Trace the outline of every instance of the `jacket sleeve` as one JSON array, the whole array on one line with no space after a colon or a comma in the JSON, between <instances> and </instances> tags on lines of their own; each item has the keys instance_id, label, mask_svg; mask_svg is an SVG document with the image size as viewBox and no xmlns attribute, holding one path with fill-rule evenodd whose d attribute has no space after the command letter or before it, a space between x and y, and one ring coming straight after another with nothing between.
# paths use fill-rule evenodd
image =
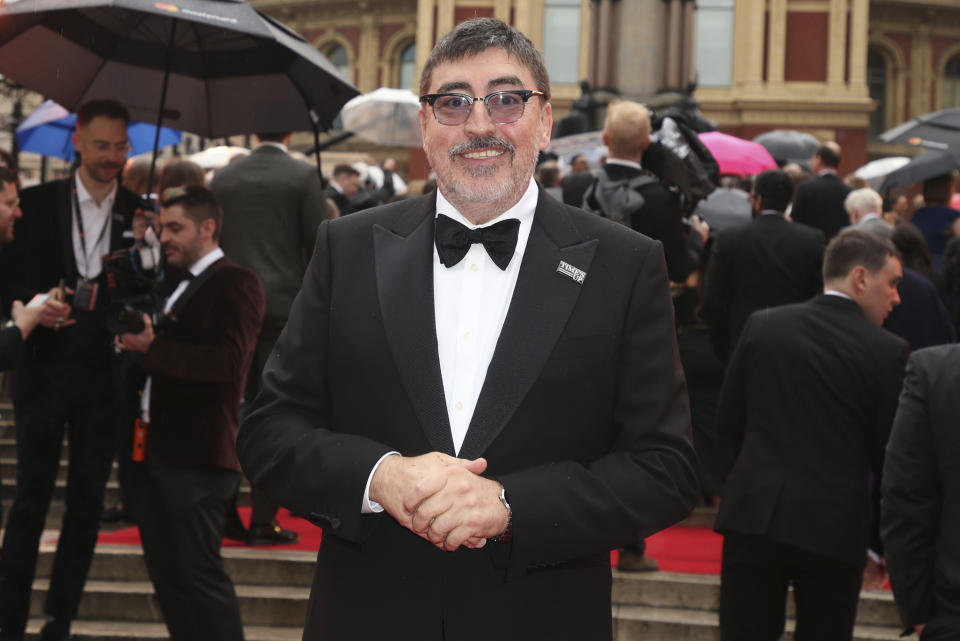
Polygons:
<instances>
[{"instance_id":1,"label":"jacket sleeve","mask_svg":"<svg viewBox=\"0 0 960 641\"><path fill-rule=\"evenodd\" d=\"M943 498L937 471L933 430L929 408L930 389L928 375L916 356L910 359L891 435L887 445L882 491L881 534L885 548L885 555L895 598L905 629L912 632L914 625L927 623L935 612L934 579L937 569L934 565L934 550Z\"/></svg>"}]
</instances>

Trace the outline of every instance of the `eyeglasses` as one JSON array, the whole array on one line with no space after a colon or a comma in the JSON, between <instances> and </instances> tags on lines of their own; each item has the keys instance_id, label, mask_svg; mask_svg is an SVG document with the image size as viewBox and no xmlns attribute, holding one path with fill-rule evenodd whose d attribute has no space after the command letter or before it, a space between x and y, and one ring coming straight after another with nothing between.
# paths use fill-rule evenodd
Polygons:
<instances>
[{"instance_id":1,"label":"eyeglasses","mask_svg":"<svg viewBox=\"0 0 960 641\"><path fill-rule=\"evenodd\" d=\"M102 153L112 151L125 154L130 151L132 145L128 142L112 144L104 141L93 141L91 144L96 151Z\"/></svg>"},{"instance_id":2,"label":"eyeglasses","mask_svg":"<svg viewBox=\"0 0 960 641\"><path fill-rule=\"evenodd\" d=\"M485 103L490 118L497 124L509 124L517 121L523 116L526 102L533 96L546 96L543 92L531 90L506 90L493 92L483 97L473 97L460 93L440 93L421 95L420 99L431 106L436 119L440 124L452 126L461 125L466 122L469 117L475 101L481 101Z\"/></svg>"}]
</instances>

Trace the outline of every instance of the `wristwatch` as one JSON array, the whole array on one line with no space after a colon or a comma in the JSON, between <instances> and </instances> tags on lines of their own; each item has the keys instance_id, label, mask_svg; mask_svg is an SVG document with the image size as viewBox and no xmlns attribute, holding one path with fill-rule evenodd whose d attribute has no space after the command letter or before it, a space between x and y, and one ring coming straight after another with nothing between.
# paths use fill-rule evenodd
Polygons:
<instances>
[{"instance_id":1,"label":"wristwatch","mask_svg":"<svg viewBox=\"0 0 960 641\"><path fill-rule=\"evenodd\" d=\"M501 489L498 498L506 509L508 513L508 521L505 530L500 534L490 539L492 542L503 543L510 542L512 539L512 527L513 523L512 518L512 509L507 499L505 489L501 484Z\"/></svg>"}]
</instances>

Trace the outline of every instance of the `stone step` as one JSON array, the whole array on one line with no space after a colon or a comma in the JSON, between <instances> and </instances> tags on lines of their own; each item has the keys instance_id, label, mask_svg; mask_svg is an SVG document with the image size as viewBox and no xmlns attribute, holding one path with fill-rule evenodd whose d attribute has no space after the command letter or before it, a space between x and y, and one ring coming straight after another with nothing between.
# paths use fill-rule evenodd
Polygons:
<instances>
[{"instance_id":1,"label":"stone step","mask_svg":"<svg viewBox=\"0 0 960 641\"><path fill-rule=\"evenodd\" d=\"M718 615L714 612L673 608L654 607L630 605L615 605L613 611L614 641L720 641ZM859 624L855 627L853 641L893 641L899 639L900 630L896 627L879 626ZM780 641L793 641L794 619L788 619L786 625L787 631Z\"/></svg>"},{"instance_id":2,"label":"stone step","mask_svg":"<svg viewBox=\"0 0 960 641\"><path fill-rule=\"evenodd\" d=\"M8 476L5 471L0 482L0 498L11 500L14 498L16 490L16 479ZM110 480L107 484L103 503L107 506L115 505L120 502L119 483L115 480ZM241 482L238 494L238 504L242 506L249 506L251 503L249 483L245 479ZM66 494L66 480L58 479L54 490L53 501L64 501Z\"/></svg>"},{"instance_id":3,"label":"stone step","mask_svg":"<svg viewBox=\"0 0 960 641\"><path fill-rule=\"evenodd\" d=\"M312 551L290 550L279 547L271 548L223 547L222 554L226 570L235 584L284 586L310 588L315 567L316 553ZM149 581L141 547L133 545L102 544L97 546L89 575L90 580L113 581L124 580ZM56 546L52 542L41 544L36 577L49 578Z\"/></svg>"},{"instance_id":4,"label":"stone step","mask_svg":"<svg viewBox=\"0 0 960 641\"><path fill-rule=\"evenodd\" d=\"M79 641L149 641L170 639L165 624L154 622L148 623L124 621L102 620L79 620L72 623L71 634ZM244 636L247 641L300 641L302 634L302 627L282 626L266 626L244 625ZM28 621L26 640L33 641L39 639L39 631L43 623L43 618L33 618Z\"/></svg>"},{"instance_id":5,"label":"stone step","mask_svg":"<svg viewBox=\"0 0 960 641\"><path fill-rule=\"evenodd\" d=\"M147 622L162 622L162 615L150 581L123 581L88 580L79 606L78 619ZM304 621L306 616L309 588L299 587L237 584L235 588L244 625L281 626ZM41 617L49 585L48 579L38 579L34 581L30 617Z\"/></svg>"},{"instance_id":6,"label":"stone step","mask_svg":"<svg viewBox=\"0 0 960 641\"><path fill-rule=\"evenodd\" d=\"M715 612L719 609L720 587L720 577L716 575L698 575L666 572L625 573L614 571L612 594L613 603L625 606L689 610L705 612ZM891 592L886 590L862 591L857 616L858 623L863 625L896 628L901 624ZM794 613L793 599L790 595L787 606L787 615L792 617Z\"/></svg>"}]
</instances>

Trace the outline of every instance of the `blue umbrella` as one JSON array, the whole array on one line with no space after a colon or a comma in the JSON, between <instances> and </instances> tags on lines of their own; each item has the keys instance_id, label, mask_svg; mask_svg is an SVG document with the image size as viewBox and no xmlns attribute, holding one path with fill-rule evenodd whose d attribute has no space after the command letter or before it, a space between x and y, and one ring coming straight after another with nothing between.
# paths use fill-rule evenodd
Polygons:
<instances>
[{"instance_id":1,"label":"blue umbrella","mask_svg":"<svg viewBox=\"0 0 960 641\"><path fill-rule=\"evenodd\" d=\"M76 124L76 115L51 100L47 100L31 113L16 130L18 143L21 150L56 157L69 161L74 159L75 151L72 139ZM143 123L129 123L128 136L131 146L130 156L152 151L156 129L155 125ZM161 128L158 148L178 144L182 138L182 132L166 128Z\"/></svg>"}]
</instances>

